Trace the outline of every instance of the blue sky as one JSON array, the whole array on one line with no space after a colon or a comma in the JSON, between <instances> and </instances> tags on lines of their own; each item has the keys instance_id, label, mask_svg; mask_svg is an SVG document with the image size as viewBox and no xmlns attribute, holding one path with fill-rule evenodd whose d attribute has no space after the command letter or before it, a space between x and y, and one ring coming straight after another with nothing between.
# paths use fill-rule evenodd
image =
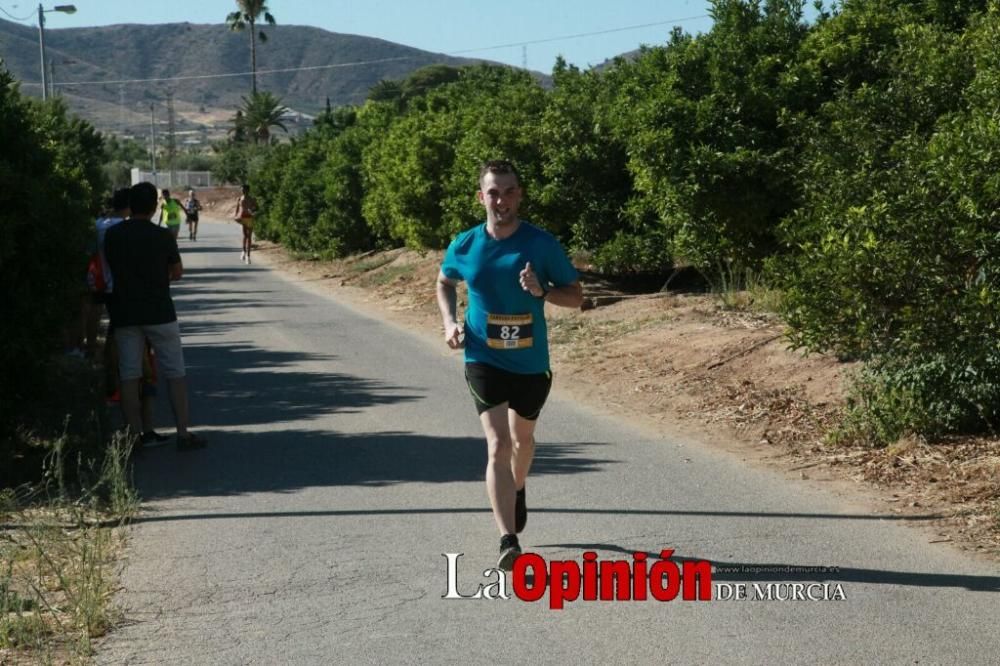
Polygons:
<instances>
[{"instance_id":1,"label":"blue sky","mask_svg":"<svg viewBox=\"0 0 1000 666\"><path fill-rule=\"evenodd\" d=\"M709 29L708 3L700 0L509 0L502 3L464 0L268 0L268 7L280 24L309 25L331 31L376 37L431 51L494 60L520 66L526 54L528 68L549 73L557 55L561 54L571 63L584 68L644 44L663 43L674 24L693 34ZM164 0L154 3L135 0L51 0L43 3L44 8L73 3L77 8L76 14L46 13L46 30L126 23L223 23L225 15L236 8L233 0ZM37 25L37 1L0 0L0 16L22 18L25 25ZM590 36L565 39L558 38L582 34Z\"/></svg>"}]
</instances>

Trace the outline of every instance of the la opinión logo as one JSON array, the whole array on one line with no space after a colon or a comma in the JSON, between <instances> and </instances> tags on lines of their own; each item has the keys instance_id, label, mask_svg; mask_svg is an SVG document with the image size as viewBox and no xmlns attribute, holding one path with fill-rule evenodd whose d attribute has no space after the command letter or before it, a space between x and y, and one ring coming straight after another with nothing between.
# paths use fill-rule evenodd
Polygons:
<instances>
[{"instance_id":1,"label":"la opini\u00f3n logo","mask_svg":"<svg viewBox=\"0 0 1000 666\"><path fill-rule=\"evenodd\" d=\"M582 563L572 560L554 560L547 562L537 553L524 553L517 558L509 575L514 596L524 601L537 602L549 592L549 609L561 610L568 601L645 601L650 599L662 602L674 601L678 596L685 601L712 599L712 564L705 560L684 560L680 566L671 560L674 550L666 549L659 552L659 558L649 562L648 554L641 552L634 553L631 560L600 560L594 551L583 552ZM453 600L508 600L508 573L495 568L483 570L482 576L487 581L478 584L474 592L463 594L458 589L458 562L464 553L444 553L447 563L447 593L441 598Z\"/></svg>"}]
</instances>

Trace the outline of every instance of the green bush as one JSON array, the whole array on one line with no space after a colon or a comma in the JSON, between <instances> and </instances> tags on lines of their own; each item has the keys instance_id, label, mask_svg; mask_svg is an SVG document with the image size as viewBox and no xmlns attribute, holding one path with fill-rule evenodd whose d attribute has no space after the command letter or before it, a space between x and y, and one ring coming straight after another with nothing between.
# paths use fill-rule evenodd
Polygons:
<instances>
[{"instance_id":1,"label":"green bush","mask_svg":"<svg viewBox=\"0 0 1000 666\"><path fill-rule=\"evenodd\" d=\"M266 144L259 145L236 141L225 141L213 145L214 158L211 170L216 183L243 184L248 183L259 170L263 168L272 147Z\"/></svg>"},{"instance_id":2,"label":"green bush","mask_svg":"<svg viewBox=\"0 0 1000 666\"><path fill-rule=\"evenodd\" d=\"M492 159L509 159L517 166L525 197L520 209L521 216L559 235L561 230L546 216L538 200L538 192L541 187L541 120L546 104L545 90L526 72L505 67L481 66L464 70L461 81L442 89L442 94L448 94L460 132L453 160L445 171L443 210L443 231L445 235L438 247L445 247L455 234L485 220L484 210L476 198L478 173L483 162Z\"/></svg>"},{"instance_id":3,"label":"green bush","mask_svg":"<svg viewBox=\"0 0 1000 666\"><path fill-rule=\"evenodd\" d=\"M52 354L58 354L65 329L77 314L84 292L84 275L93 234L93 217L106 190L101 163L101 138L88 124L66 115L65 107L58 103L36 104L23 98L9 73L0 67L0 160L0 263L5 279L0 290L0 300L5 306L0 323L0 432L4 453L11 454L5 444L18 425L22 407L47 389L39 369Z\"/></svg>"},{"instance_id":4,"label":"green bush","mask_svg":"<svg viewBox=\"0 0 1000 666\"><path fill-rule=\"evenodd\" d=\"M852 414L854 429L873 441L887 442L905 432L934 436L949 432L971 432L992 429L997 420L1000 391L995 378L1000 367L1000 268L996 261L1000 247L998 204L1000 195L1000 122L995 113L995 87L1000 67L994 58L1000 47L997 12L974 19L962 33L902 11L894 15L893 41L882 46L882 80L868 80L823 106L811 124L805 162L809 168L804 204L782 227L795 255L774 264L784 283L786 316L794 344L812 350L828 350L869 361Z\"/></svg>"},{"instance_id":5,"label":"green bush","mask_svg":"<svg viewBox=\"0 0 1000 666\"><path fill-rule=\"evenodd\" d=\"M297 251L326 256L341 256L368 250L385 242L365 223L361 209L363 190L361 165L364 151L384 125L379 109L386 105L371 103L362 109L348 107L323 114L317 121L315 128L290 144L269 147L266 160L251 178L250 183L260 205L259 230L262 237L278 241Z\"/></svg>"},{"instance_id":6,"label":"green bush","mask_svg":"<svg viewBox=\"0 0 1000 666\"><path fill-rule=\"evenodd\" d=\"M787 112L808 104L809 99L788 76L808 27L802 21L802 3L794 0L764 3L735 0L713 0L711 12L715 22L710 32L696 38L675 31L666 47L645 50L633 63L622 63L615 110L617 135L626 148L636 189L643 201L633 207L653 212L667 231L671 254L707 273L728 261L754 268L778 248L776 233L778 222L794 208L798 200L794 154L787 132L780 120Z\"/></svg>"},{"instance_id":7,"label":"green bush","mask_svg":"<svg viewBox=\"0 0 1000 666\"><path fill-rule=\"evenodd\" d=\"M335 137L331 143L327 158L320 170L320 179L323 184L323 207L318 216L313 233L315 243L334 256L341 257L389 244L387 239L378 239L374 231L365 222L362 212L363 189L361 165L364 148L371 142L371 135L367 126L355 122Z\"/></svg>"},{"instance_id":8,"label":"green bush","mask_svg":"<svg viewBox=\"0 0 1000 666\"><path fill-rule=\"evenodd\" d=\"M282 182L284 178L286 166L295 146L282 144L269 147L266 158L248 182L257 201L259 209L255 221L255 234L259 237L278 242L288 242L282 235L286 210L285 195L282 191Z\"/></svg>"},{"instance_id":9,"label":"green bush","mask_svg":"<svg viewBox=\"0 0 1000 666\"><path fill-rule=\"evenodd\" d=\"M554 88L549 95L541 119L540 135L541 149L541 186L532 194L537 200L549 228L577 250L587 251L599 256L603 247L628 229L627 204L634 192L627 166L628 159L624 144L613 135L611 105L614 76L593 71L582 72L559 59L553 71Z\"/></svg>"},{"instance_id":10,"label":"green bush","mask_svg":"<svg viewBox=\"0 0 1000 666\"><path fill-rule=\"evenodd\" d=\"M835 438L879 446L891 444L907 434L916 434L932 439L946 434L988 431L996 434L1000 418L1000 354L995 347L977 358L966 346L940 351L932 351L907 356L894 354L877 357L862 370L852 389L845 421L835 434Z\"/></svg>"},{"instance_id":11,"label":"green bush","mask_svg":"<svg viewBox=\"0 0 1000 666\"><path fill-rule=\"evenodd\" d=\"M362 207L364 218L376 234L416 248L442 246L452 235L443 226L444 179L454 158L454 146L458 142L460 129L454 117L444 109L422 111L411 111L391 124L386 133L363 152L363 173L365 192Z\"/></svg>"},{"instance_id":12,"label":"green bush","mask_svg":"<svg viewBox=\"0 0 1000 666\"><path fill-rule=\"evenodd\" d=\"M521 169L522 183L530 193L539 175L538 124L545 101L544 91L528 74L504 67L482 65L462 69L456 81L439 85L411 102L403 115L394 118L383 135L374 138L363 154L364 218L377 236L418 248L444 248L455 234L483 219L482 212L475 199L476 177L480 163L491 158L513 159ZM529 219L536 210L529 198L523 212Z\"/></svg>"}]
</instances>

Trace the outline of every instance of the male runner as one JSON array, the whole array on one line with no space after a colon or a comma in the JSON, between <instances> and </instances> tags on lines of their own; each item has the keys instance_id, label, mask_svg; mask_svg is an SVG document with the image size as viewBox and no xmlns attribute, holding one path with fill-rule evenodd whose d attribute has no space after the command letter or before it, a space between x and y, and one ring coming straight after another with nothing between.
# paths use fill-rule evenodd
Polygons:
<instances>
[{"instance_id":1,"label":"male runner","mask_svg":"<svg viewBox=\"0 0 1000 666\"><path fill-rule=\"evenodd\" d=\"M477 198L486 210L486 222L458 235L448 247L437 281L437 299L443 320L445 341L453 350L465 346L466 379L480 417L488 448L486 483L494 518L501 534L499 568L509 570L521 551L517 536L524 528L527 518L525 483L534 453L534 430L551 385L546 324L544 314L544 303L574 308L581 306L583 294L577 273L557 240L545 231L517 217L523 194L516 168L508 161L494 160L481 166ZM468 297L464 326L458 323L456 285L459 280L467 281Z\"/></svg>"},{"instance_id":2,"label":"male runner","mask_svg":"<svg viewBox=\"0 0 1000 666\"><path fill-rule=\"evenodd\" d=\"M186 217L189 233L189 240L196 241L199 221L199 212L201 209L201 202L197 199L194 188L188 190L188 197L183 206L186 213Z\"/></svg>"}]
</instances>

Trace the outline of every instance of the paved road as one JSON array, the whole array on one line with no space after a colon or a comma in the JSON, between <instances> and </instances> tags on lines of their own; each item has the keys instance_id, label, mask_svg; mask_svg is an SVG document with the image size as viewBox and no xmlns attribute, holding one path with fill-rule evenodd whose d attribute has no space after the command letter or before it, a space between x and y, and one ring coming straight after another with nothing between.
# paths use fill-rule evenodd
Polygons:
<instances>
[{"instance_id":1,"label":"paved road","mask_svg":"<svg viewBox=\"0 0 1000 666\"><path fill-rule=\"evenodd\" d=\"M558 612L540 602L446 600L446 553L460 552L458 590L469 595L495 561L497 541L482 482L485 456L477 419L462 383L459 360L423 337L385 325L261 267L240 264L237 227L205 224L198 243L181 242L187 275L174 291L182 319L197 422L212 440L207 450L182 455L169 448L150 452L140 461L136 477L147 507L134 530L121 598L128 621L102 646L97 659L109 664L549 663L999 663L1000 581L997 568L929 543L925 533L813 489L664 433L655 437L555 397L539 428L540 449L528 486L531 515L522 543L549 559L575 559L591 548L603 559L630 559L632 553L674 549L676 559L708 559L719 565L831 566L832 573L716 574L715 582L824 582L841 586L847 599L835 601L575 602Z\"/></svg>"}]
</instances>

